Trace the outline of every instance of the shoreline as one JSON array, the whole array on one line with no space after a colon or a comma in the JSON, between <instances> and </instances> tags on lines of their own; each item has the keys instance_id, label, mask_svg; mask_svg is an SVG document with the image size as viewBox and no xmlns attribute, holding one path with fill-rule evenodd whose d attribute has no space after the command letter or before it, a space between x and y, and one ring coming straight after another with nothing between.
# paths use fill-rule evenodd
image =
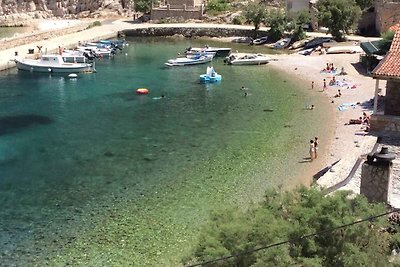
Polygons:
<instances>
[{"instance_id":1,"label":"shoreline","mask_svg":"<svg viewBox=\"0 0 400 267\"><path fill-rule=\"evenodd\" d=\"M364 103L374 96L374 80L357 71L358 54L337 54L304 56L296 54L278 54L273 56L279 60L268 65L288 75L292 78L300 80L311 87L311 81L315 82L314 91L322 90L322 81L325 77L328 81L333 76L319 73L328 63L332 63L339 69L343 66L348 74L346 78L358 85L357 89L343 89L341 98L332 97L337 93L337 88L329 88L323 93L328 101L335 101L331 105L327 120L328 133L324 136L320 136L321 147L319 159L314 161L311 168L308 168L303 176L310 177L301 179L307 184L313 181L312 176L324 168L345 157L351 148L354 153L357 144L362 143L363 137L354 135L358 131L359 125L343 126L351 118L358 118L365 111L370 111L358 105L353 109L348 109L342 112L338 111L337 107L339 103L359 102ZM58 28L54 31L49 31L50 36L43 40L36 40L27 44L0 51L0 71L14 67L16 62L10 61L15 57L15 53L21 56L26 55L27 49L40 45L49 52L57 50L59 45L68 48L75 46L80 41L91 41L115 37L117 32L123 30L157 27L163 28L172 27L226 28L249 29L253 26L198 24L194 23L178 24L134 24L121 20L117 20L110 23L84 30L78 28L75 32L62 35L63 30ZM233 37L198 37L224 42L231 42ZM308 154L308 143L305 139L305 150ZM51 32L57 32L58 36L53 36ZM55 23L53 20L49 20L49 24ZM67 30L71 30L71 26L63 29ZM59 22L65 26L69 23Z\"/></svg>"},{"instance_id":2,"label":"shoreline","mask_svg":"<svg viewBox=\"0 0 400 267\"><path fill-rule=\"evenodd\" d=\"M361 117L363 112L372 113L372 106L368 107L365 105L374 95L374 87L375 81L370 77L358 71L362 69L358 62L359 54L332 54L304 56L295 54L289 55L276 55L278 64L270 63L273 67L308 83L311 89L311 82L314 81L314 91L318 91L328 99L332 115L326 118L333 121L326 122L328 126L327 135L319 138L321 143L327 142L323 152L324 156L320 161L316 160L316 169L322 170L339 161L332 170L317 180L318 184L323 187L328 187L345 179L349 173L349 169L353 166L357 158L363 154L368 153L376 140L376 138L367 135L367 132L361 131L361 125L344 125L351 119ZM344 87L328 86L327 90L322 91L324 78L328 84L333 74L320 73L327 63L332 63L339 69L343 66L348 74L344 76L336 76L340 82L344 78L357 86L353 89ZM341 111L337 108L344 103L357 103L358 101L362 104ZM335 96L340 88L342 94L340 98ZM307 175L315 175L312 172L312 167ZM383 89L385 85L381 85Z\"/></svg>"}]
</instances>

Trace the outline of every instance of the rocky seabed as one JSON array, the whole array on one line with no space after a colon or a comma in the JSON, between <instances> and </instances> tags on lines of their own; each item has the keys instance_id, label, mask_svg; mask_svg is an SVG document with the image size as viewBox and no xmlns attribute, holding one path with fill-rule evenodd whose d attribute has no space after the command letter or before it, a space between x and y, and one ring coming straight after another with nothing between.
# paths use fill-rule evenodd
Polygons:
<instances>
[{"instance_id":1,"label":"rocky seabed","mask_svg":"<svg viewBox=\"0 0 400 267\"><path fill-rule=\"evenodd\" d=\"M42 19L58 17L67 18L99 17L103 15L122 15L130 12L133 7L133 0L29 0L0 0L0 25L5 26L18 26L28 24L31 19Z\"/></svg>"}]
</instances>

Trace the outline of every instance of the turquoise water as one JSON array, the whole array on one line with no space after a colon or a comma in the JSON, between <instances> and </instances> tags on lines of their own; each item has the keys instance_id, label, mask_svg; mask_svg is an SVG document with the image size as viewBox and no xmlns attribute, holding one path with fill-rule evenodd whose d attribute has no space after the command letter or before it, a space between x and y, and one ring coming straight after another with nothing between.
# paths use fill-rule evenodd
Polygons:
<instances>
[{"instance_id":1,"label":"turquoise water","mask_svg":"<svg viewBox=\"0 0 400 267\"><path fill-rule=\"evenodd\" d=\"M303 156L307 156L307 140L320 131L324 124L324 110L318 103L324 101L297 82L281 75L268 66L227 66L220 57L212 65L223 78L222 83L207 85L198 82L199 75L204 73L207 65L171 68L164 67L163 63L190 45L201 45L202 41L162 39L130 39L130 46L111 60L104 60L96 62L97 74L81 74L78 79L69 79L65 76L13 71L0 73L0 229L0 262L6 265L99 266L177 266L196 240L199 227L207 220L210 211L234 205L245 208L250 202L259 200L267 187L283 184L297 183L291 177L304 169ZM322 108L314 111L305 111L303 107L311 102ZM135 95L135 88L149 88L149 95ZM245 97L241 86L249 87L249 95ZM167 97L157 100L152 99L163 94ZM234 46L252 50L257 48ZM209 44L222 46L228 44Z\"/></svg>"}]
</instances>

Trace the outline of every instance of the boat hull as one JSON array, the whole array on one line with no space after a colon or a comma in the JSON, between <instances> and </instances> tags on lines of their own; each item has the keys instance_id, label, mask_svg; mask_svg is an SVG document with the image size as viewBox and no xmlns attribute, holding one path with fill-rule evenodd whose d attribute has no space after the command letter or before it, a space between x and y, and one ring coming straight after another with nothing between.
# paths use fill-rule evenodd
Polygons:
<instances>
[{"instance_id":1,"label":"boat hull","mask_svg":"<svg viewBox=\"0 0 400 267\"><path fill-rule=\"evenodd\" d=\"M75 64L71 64L71 65L66 64L65 66L43 66L33 65L18 61L16 61L16 65L18 69L19 70L35 72L52 73L67 73L86 72L93 71L92 67L88 64L84 66L75 66Z\"/></svg>"},{"instance_id":2,"label":"boat hull","mask_svg":"<svg viewBox=\"0 0 400 267\"><path fill-rule=\"evenodd\" d=\"M254 61L247 60L249 61L241 60L236 60L228 61L228 64L235 65L258 65L265 64L269 63L270 59L267 59L263 60L252 60Z\"/></svg>"},{"instance_id":3,"label":"boat hull","mask_svg":"<svg viewBox=\"0 0 400 267\"><path fill-rule=\"evenodd\" d=\"M221 56L219 57L225 56L225 57L229 55L231 51L231 48L218 48L210 47L208 48L191 48L191 49L186 51L186 54L190 54L197 53L206 52L211 53L215 52L215 56Z\"/></svg>"},{"instance_id":4,"label":"boat hull","mask_svg":"<svg viewBox=\"0 0 400 267\"><path fill-rule=\"evenodd\" d=\"M193 59L184 58L181 60L178 59L174 60L170 60L164 65L171 66L178 66L195 65L207 63L212 61L213 57L211 55L210 57L206 57L203 59L197 59L199 60Z\"/></svg>"}]
</instances>

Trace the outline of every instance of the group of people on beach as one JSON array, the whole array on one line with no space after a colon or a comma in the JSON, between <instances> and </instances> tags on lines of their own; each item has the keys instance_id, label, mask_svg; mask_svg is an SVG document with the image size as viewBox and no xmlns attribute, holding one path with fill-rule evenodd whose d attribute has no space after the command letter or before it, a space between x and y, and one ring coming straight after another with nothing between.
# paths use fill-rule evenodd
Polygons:
<instances>
[{"instance_id":1,"label":"group of people on beach","mask_svg":"<svg viewBox=\"0 0 400 267\"><path fill-rule=\"evenodd\" d=\"M365 113L367 112L363 112L362 118L361 116L357 119L350 119L348 123L344 124L346 125L361 124L365 125L365 131L369 131L370 125L370 116Z\"/></svg>"},{"instance_id":2,"label":"group of people on beach","mask_svg":"<svg viewBox=\"0 0 400 267\"><path fill-rule=\"evenodd\" d=\"M310 140L310 146L309 150L310 156L310 161L312 161L317 158L318 154L317 151L318 153L318 148L319 142L318 137L314 137L316 138Z\"/></svg>"}]
</instances>

